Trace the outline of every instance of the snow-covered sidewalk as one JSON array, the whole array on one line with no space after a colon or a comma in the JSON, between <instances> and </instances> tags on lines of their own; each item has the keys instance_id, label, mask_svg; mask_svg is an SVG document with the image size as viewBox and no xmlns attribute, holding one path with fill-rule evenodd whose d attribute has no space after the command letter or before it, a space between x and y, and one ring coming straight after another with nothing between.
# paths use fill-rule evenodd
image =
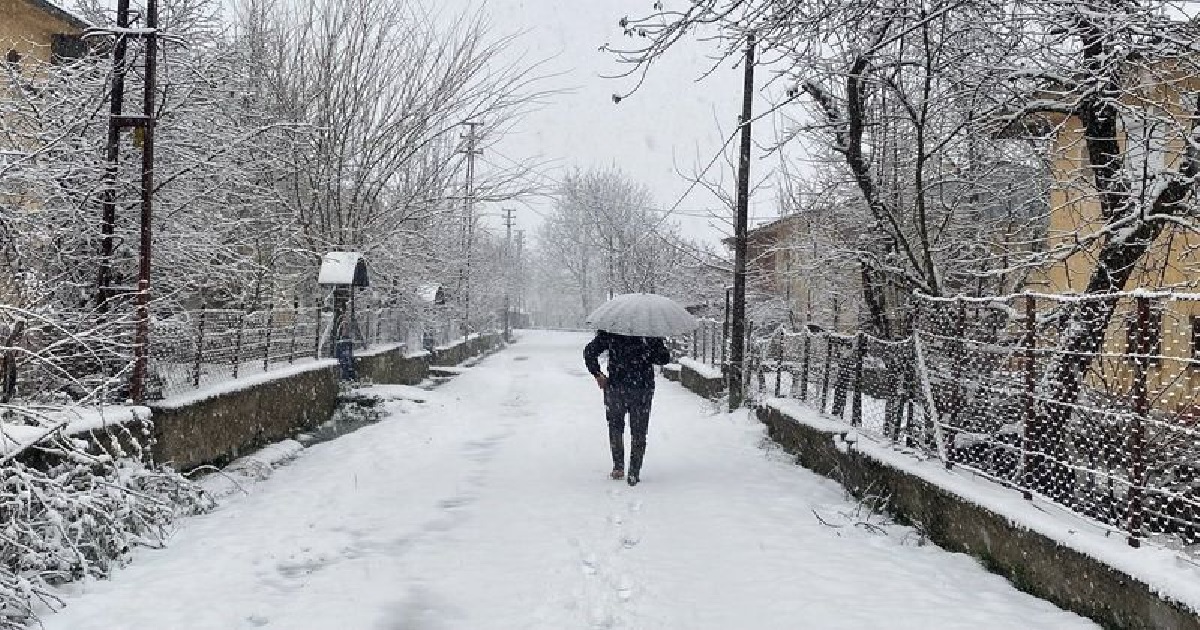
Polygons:
<instances>
[{"instance_id":1,"label":"snow-covered sidewalk","mask_svg":"<svg viewBox=\"0 0 1200 630\"><path fill-rule=\"evenodd\" d=\"M763 447L763 428L745 414L725 415L673 383L659 381L642 484L634 489L605 478L609 465L600 393L582 367L583 334L526 332L518 344L485 360L429 395L428 401L396 400L388 420L317 446L211 514L187 520L166 550L139 552L134 563L110 581L79 585L66 610L45 616L46 629L230 630L242 628L385 630L642 628L647 629L968 629L1096 628L1092 623L1014 589L968 557L921 544L916 531L884 525L845 500L840 486L788 463L784 456Z\"/></svg>"}]
</instances>

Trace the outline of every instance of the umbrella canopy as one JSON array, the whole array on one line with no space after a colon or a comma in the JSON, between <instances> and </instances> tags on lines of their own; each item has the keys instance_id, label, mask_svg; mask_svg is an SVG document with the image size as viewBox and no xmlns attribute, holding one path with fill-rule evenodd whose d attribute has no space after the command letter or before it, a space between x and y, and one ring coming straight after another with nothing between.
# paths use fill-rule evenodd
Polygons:
<instances>
[{"instance_id":1,"label":"umbrella canopy","mask_svg":"<svg viewBox=\"0 0 1200 630\"><path fill-rule=\"evenodd\" d=\"M697 327L697 320L681 306L670 299L656 294L632 293L617 296L600 306L588 316L587 323L594 328L617 334L635 336L664 337L690 332Z\"/></svg>"}]
</instances>

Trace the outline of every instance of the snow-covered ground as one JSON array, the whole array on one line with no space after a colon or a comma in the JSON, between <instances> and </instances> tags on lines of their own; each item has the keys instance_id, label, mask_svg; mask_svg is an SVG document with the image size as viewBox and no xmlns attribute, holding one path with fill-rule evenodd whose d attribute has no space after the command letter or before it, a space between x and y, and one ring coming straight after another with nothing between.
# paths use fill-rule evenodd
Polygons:
<instances>
[{"instance_id":1,"label":"snow-covered ground","mask_svg":"<svg viewBox=\"0 0 1200 630\"><path fill-rule=\"evenodd\" d=\"M573 333L525 332L517 345L486 360L428 396L428 401L395 400L389 419L310 449L263 481L250 484L213 513L186 520L166 551L144 551L111 581L77 585L65 611L44 617L46 629L231 630L241 628L384 630L641 628L646 629L968 629L1096 628L1086 620L1018 591L967 557L922 544L912 529L881 524L845 498L841 487L791 464L763 445L763 429L745 414L727 415L673 383L659 382L642 485L635 488L605 479L609 464L600 393L582 366L581 348L588 337Z\"/></svg>"}]
</instances>

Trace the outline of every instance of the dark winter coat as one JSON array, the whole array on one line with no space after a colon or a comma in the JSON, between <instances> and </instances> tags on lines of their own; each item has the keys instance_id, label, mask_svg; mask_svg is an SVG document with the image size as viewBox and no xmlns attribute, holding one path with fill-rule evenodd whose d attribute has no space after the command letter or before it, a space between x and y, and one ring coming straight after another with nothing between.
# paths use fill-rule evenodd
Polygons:
<instances>
[{"instance_id":1,"label":"dark winter coat","mask_svg":"<svg viewBox=\"0 0 1200 630\"><path fill-rule=\"evenodd\" d=\"M621 335L599 331L591 342L584 348L584 357L587 368L593 376L599 376L601 372L598 359L603 352L608 352L608 381L610 386L625 389L654 389L653 365L662 365L671 361L670 353L661 337L641 337Z\"/></svg>"}]
</instances>

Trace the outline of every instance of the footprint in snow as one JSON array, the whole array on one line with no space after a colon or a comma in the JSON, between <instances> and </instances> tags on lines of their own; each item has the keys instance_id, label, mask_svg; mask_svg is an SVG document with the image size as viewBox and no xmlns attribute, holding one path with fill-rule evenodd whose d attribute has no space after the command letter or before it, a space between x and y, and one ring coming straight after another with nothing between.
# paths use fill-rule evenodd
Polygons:
<instances>
[{"instance_id":1,"label":"footprint in snow","mask_svg":"<svg viewBox=\"0 0 1200 630\"><path fill-rule=\"evenodd\" d=\"M623 602L627 602L632 598L634 591L631 581L626 577L622 577L618 583L616 591L618 598Z\"/></svg>"}]
</instances>

